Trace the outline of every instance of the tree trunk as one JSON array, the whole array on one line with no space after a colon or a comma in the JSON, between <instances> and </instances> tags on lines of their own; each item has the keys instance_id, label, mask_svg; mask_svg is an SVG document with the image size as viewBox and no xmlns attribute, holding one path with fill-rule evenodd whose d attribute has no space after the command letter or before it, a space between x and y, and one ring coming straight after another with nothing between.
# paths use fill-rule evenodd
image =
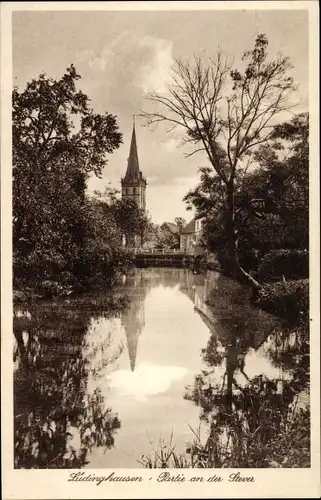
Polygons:
<instances>
[{"instance_id":1,"label":"tree trunk","mask_svg":"<svg viewBox=\"0 0 321 500\"><path fill-rule=\"evenodd\" d=\"M234 185L230 184L227 188L227 207L226 230L228 241L228 247L229 257L231 265L231 271L233 278L238 280L251 287L252 289L257 290L261 289L262 287L249 273L244 270L240 264L238 254L238 231L235 222L234 192Z\"/></svg>"}]
</instances>

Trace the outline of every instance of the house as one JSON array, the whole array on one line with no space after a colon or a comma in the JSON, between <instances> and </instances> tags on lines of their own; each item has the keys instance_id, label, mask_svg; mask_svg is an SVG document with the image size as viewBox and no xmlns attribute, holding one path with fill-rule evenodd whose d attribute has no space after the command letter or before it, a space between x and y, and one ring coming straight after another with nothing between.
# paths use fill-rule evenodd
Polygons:
<instances>
[{"instance_id":1,"label":"house","mask_svg":"<svg viewBox=\"0 0 321 500\"><path fill-rule=\"evenodd\" d=\"M173 234L177 234L179 233L179 229L177 225L174 223L169 222L165 222L159 227L163 230L166 230Z\"/></svg>"},{"instance_id":2,"label":"house","mask_svg":"<svg viewBox=\"0 0 321 500\"><path fill-rule=\"evenodd\" d=\"M183 228L180 237L180 250L185 253L189 255L201 255L204 253L204 249L201 243L202 233L202 224L203 220L194 218Z\"/></svg>"}]
</instances>

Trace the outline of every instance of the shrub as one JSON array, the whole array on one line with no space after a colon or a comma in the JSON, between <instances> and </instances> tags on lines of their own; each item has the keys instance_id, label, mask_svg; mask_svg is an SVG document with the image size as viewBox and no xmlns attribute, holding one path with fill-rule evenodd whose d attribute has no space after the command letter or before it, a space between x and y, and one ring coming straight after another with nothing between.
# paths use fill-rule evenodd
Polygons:
<instances>
[{"instance_id":1,"label":"shrub","mask_svg":"<svg viewBox=\"0 0 321 500\"><path fill-rule=\"evenodd\" d=\"M285 282L276 282L272 284L268 284L259 291L256 302L259 306L268 311L281 316L291 321L297 322L301 319L305 321L308 317L309 309L309 279L304 279L302 280L296 280Z\"/></svg>"},{"instance_id":2,"label":"shrub","mask_svg":"<svg viewBox=\"0 0 321 500\"><path fill-rule=\"evenodd\" d=\"M258 280L263 280L268 281L276 277L284 276L285 278L296 279L308 278L309 274L309 252L302 250L291 250L284 249L280 250L269 251L264 257L258 270L256 275Z\"/></svg>"},{"instance_id":3,"label":"shrub","mask_svg":"<svg viewBox=\"0 0 321 500\"><path fill-rule=\"evenodd\" d=\"M63 288L58 282L50 280L45 280L39 283L39 289L45 296L46 297L52 297L56 295L59 295L63 289Z\"/></svg>"}]
</instances>

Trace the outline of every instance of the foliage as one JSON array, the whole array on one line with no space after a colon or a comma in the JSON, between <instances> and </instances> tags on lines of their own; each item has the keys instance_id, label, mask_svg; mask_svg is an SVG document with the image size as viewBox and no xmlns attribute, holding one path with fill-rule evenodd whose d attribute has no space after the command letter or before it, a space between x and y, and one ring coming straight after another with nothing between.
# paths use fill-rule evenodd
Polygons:
<instances>
[{"instance_id":1,"label":"foliage","mask_svg":"<svg viewBox=\"0 0 321 500\"><path fill-rule=\"evenodd\" d=\"M134 200L126 199L128 200L117 200L115 204L112 207L112 212L117 225L125 236L129 237L137 234L144 234L148 226L149 220L147 216L143 210L139 208Z\"/></svg>"},{"instance_id":2,"label":"foliage","mask_svg":"<svg viewBox=\"0 0 321 500\"><path fill-rule=\"evenodd\" d=\"M286 278L294 279L307 278L309 277L309 252L302 250L288 250L284 249L282 250L275 250L267 253L263 258L257 273L258 278L265 281L276 277L279 278L283 276Z\"/></svg>"},{"instance_id":3,"label":"foliage","mask_svg":"<svg viewBox=\"0 0 321 500\"><path fill-rule=\"evenodd\" d=\"M154 249L171 248L179 248L179 232L175 233L170 230L165 224L160 225L150 222L146 229L144 233L144 248L150 250Z\"/></svg>"},{"instance_id":4,"label":"foliage","mask_svg":"<svg viewBox=\"0 0 321 500\"><path fill-rule=\"evenodd\" d=\"M173 438L168 442L162 439L158 447L153 449L151 453L137 461L147 468L241 468L310 468L310 438L306 428L310 426L310 409L295 408L284 424L284 428L279 431L271 442L261 443L256 433L241 436L241 423L237 423L236 437L242 444L230 449L229 444L217 443L213 447L208 441L204 443L201 437L200 429L196 430L192 429L193 439L187 447L185 452L177 453Z\"/></svg>"},{"instance_id":5,"label":"foliage","mask_svg":"<svg viewBox=\"0 0 321 500\"><path fill-rule=\"evenodd\" d=\"M175 224L178 226L180 234L182 231L182 230L186 224L186 220L184 218L180 217L176 217L174 220Z\"/></svg>"},{"instance_id":6,"label":"foliage","mask_svg":"<svg viewBox=\"0 0 321 500\"><path fill-rule=\"evenodd\" d=\"M102 367L96 352L104 353L104 361L105 365L118 358L121 352L121 346L112 347L110 334L94 344L87 337L92 319L110 315L110 299L104 300L100 297L100 304L94 303L92 299L82 304L81 311L64 299L57 304L52 302L38 304L30 303L27 311L19 305L19 312L15 311L13 322L14 334L14 430L15 468L33 469L80 468L88 463L88 453L95 447L103 446L106 451L114 446L115 433L120 427L120 421L117 415L112 412L100 390L91 388L87 379L100 376Z\"/></svg>"},{"instance_id":7,"label":"foliage","mask_svg":"<svg viewBox=\"0 0 321 500\"><path fill-rule=\"evenodd\" d=\"M303 251L308 248L308 140L308 114L299 114L290 121L275 127L272 140L256 152L255 159L260 164L257 168L243 175L242 179L235 179L236 188L234 201L236 210L241 222L238 229L238 255L241 266L248 271L255 271L259 267L260 261L268 251L279 249L298 249ZM202 168L201 173L201 180L198 186L186 195L185 200L190 208L194 206L199 214L204 217L203 230L203 240L209 250L216 253L223 270L229 274L231 268L228 247L228 239L225 229L226 207L222 202L226 190L219 178L211 173L210 169ZM261 205L251 209L250 200L261 200ZM282 148L279 143L280 138L283 142Z\"/></svg>"},{"instance_id":8,"label":"foliage","mask_svg":"<svg viewBox=\"0 0 321 500\"><path fill-rule=\"evenodd\" d=\"M23 92L15 88L12 95L13 111L13 223L14 277L15 285L51 281L61 281L63 273L70 273L81 286L86 285L98 274L107 273L106 282L112 280L117 269L126 269L127 263L122 262L125 257L119 253L119 230L115 218L106 217L97 200L90 200L85 194L87 179L91 174L101 176L108 155L118 148L122 140L115 117L110 114L96 114L89 106L89 98L75 86L80 78L72 64L60 79L55 80L43 74L29 82Z\"/></svg>"},{"instance_id":9,"label":"foliage","mask_svg":"<svg viewBox=\"0 0 321 500\"><path fill-rule=\"evenodd\" d=\"M162 227L161 225L159 235L159 240L158 247L161 248L179 248L180 240L179 232L175 233L168 228L166 227Z\"/></svg>"},{"instance_id":10,"label":"foliage","mask_svg":"<svg viewBox=\"0 0 321 500\"><path fill-rule=\"evenodd\" d=\"M309 314L309 279L302 279L300 280L296 280L284 282L283 281L265 285L264 289L260 290L256 302L261 307L264 309L279 315L291 321L297 322L301 320L306 320Z\"/></svg>"}]
</instances>

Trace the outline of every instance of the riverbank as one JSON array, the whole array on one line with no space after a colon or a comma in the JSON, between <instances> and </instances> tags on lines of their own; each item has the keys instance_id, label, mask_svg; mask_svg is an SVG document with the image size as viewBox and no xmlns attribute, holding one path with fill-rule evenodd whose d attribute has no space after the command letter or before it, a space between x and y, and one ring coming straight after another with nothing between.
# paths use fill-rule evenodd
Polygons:
<instances>
[{"instance_id":1,"label":"riverbank","mask_svg":"<svg viewBox=\"0 0 321 500\"><path fill-rule=\"evenodd\" d=\"M65 271L60 273L52 279L36 279L32 277L21 279L15 278L13 285L13 303L19 303L52 299L62 299L66 298L88 296L95 293L110 294L122 277L124 275L134 269L133 260L130 253L124 253L124 259L114 266L108 266L105 270L98 273L93 272L92 276L89 275L77 276L70 272Z\"/></svg>"},{"instance_id":2,"label":"riverbank","mask_svg":"<svg viewBox=\"0 0 321 500\"><path fill-rule=\"evenodd\" d=\"M309 315L309 279L305 276L308 276L308 252L297 251L295 255L299 254L301 260L299 268L293 262L293 255L284 251L277 251L275 257L266 259L269 266L264 261L259 270L254 274L255 278L261 281L262 289L253 291L251 288L240 285L242 291L241 293L246 295L248 301L266 311L282 318L293 324L307 320ZM210 254L196 257L190 261L187 267L193 272L197 274L205 274L209 271L213 271L218 272L230 279L233 279L231 275L222 268L214 254ZM278 269L279 274L291 275L291 279L286 279L284 275L280 278L275 277L275 269L271 271L271 261ZM291 266L285 257L292 257Z\"/></svg>"}]
</instances>

